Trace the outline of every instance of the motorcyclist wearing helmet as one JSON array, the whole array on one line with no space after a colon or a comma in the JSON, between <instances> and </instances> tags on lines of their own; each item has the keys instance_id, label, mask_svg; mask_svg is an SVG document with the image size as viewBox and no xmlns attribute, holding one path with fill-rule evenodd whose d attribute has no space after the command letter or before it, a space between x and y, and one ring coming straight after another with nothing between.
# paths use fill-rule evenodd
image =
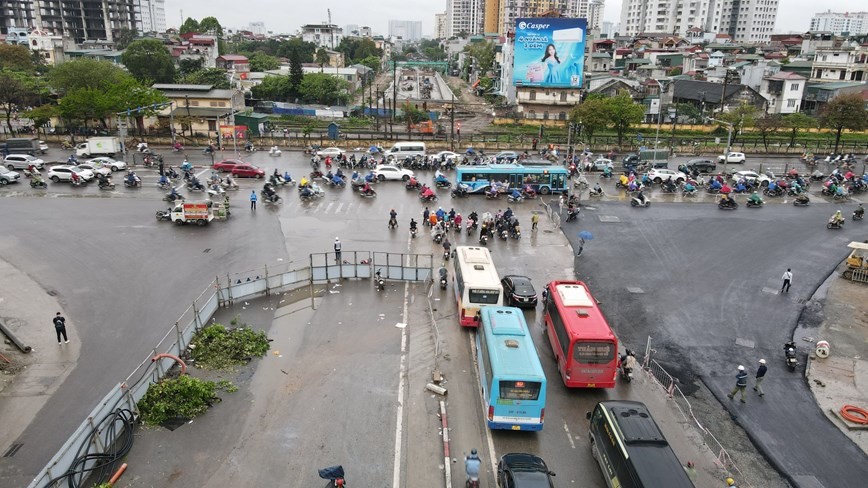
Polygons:
<instances>
[{"instance_id":1,"label":"motorcyclist wearing helmet","mask_svg":"<svg viewBox=\"0 0 868 488\"><path fill-rule=\"evenodd\" d=\"M754 204L761 205L763 202L762 198L759 195L755 190L750 196L748 199L748 202Z\"/></svg>"},{"instance_id":2,"label":"motorcyclist wearing helmet","mask_svg":"<svg viewBox=\"0 0 868 488\"><path fill-rule=\"evenodd\" d=\"M474 447L469 455L465 457L465 461L466 481L478 480L481 465L481 461L477 453L477 451Z\"/></svg>"},{"instance_id":3,"label":"motorcyclist wearing helmet","mask_svg":"<svg viewBox=\"0 0 868 488\"><path fill-rule=\"evenodd\" d=\"M644 192L640 189L637 194L636 197L640 203L644 204L646 201L646 197L644 196Z\"/></svg>"},{"instance_id":4,"label":"motorcyclist wearing helmet","mask_svg":"<svg viewBox=\"0 0 868 488\"><path fill-rule=\"evenodd\" d=\"M442 207L439 207L435 214L436 214L437 220L439 221L443 221L446 215L446 214Z\"/></svg>"},{"instance_id":5,"label":"motorcyclist wearing helmet","mask_svg":"<svg viewBox=\"0 0 868 488\"><path fill-rule=\"evenodd\" d=\"M858 207L854 210L854 216L855 214L857 218L862 218L864 215L864 211L865 211L862 203L859 203Z\"/></svg>"},{"instance_id":6,"label":"motorcyclist wearing helmet","mask_svg":"<svg viewBox=\"0 0 868 488\"><path fill-rule=\"evenodd\" d=\"M842 214L842 212L839 208L833 215L830 220L831 223L843 224L844 220L844 218Z\"/></svg>"},{"instance_id":7,"label":"motorcyclist wearing helmet","mask_svg":"<svg viewBox=\"0 0 868 488\"><path fill-rule=\"evenodd\" d=\"M516 188L514 188L511 192L511 197L515 200L519 200L517 199L521 198L521 192Z\"/></svg>"}]
</instances>

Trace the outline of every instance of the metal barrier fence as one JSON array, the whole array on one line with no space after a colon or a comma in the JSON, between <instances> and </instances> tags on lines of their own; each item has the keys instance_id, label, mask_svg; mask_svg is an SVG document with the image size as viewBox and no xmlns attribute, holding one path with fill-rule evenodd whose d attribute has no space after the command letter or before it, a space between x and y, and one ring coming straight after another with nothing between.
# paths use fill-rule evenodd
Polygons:
<instances>
[{"instance_id":1,"label":"metal barrier fence","mask_svg":"<svg viewBox=\"0 0 868 488\"><path fill-rule=\"evenodd\" d=\"M236 300L245 300L298 289L331 279L348 278L371 278L371 252L345 252L342 257L352 257L338 265L327 264L332 253L311 255L308 267L292 269L293 262L280 266L264 267L215 278L179 317L136 368L121 382L114 386L89 414L27 488L42 488L59 485L68 471L74 466L79 470L86 470L105 460L93 458L76 466L76 460L86 451L104 453L110 449L113 439L108 438L111 424L102 424L121 407L137 413L137 404L145 395L149 386L165 377L175 364L173 358L156 358L160 353L182 357L196 332L209 322L219 308L229 306ZM408 265L394 274L388 275L388 279L412 281L430 281L432 274L433 256L379 253L372 253L384 260L385 265L392 266L395 257L400 257L399 266L406 258ZM422 270L424 265L428 266L427 271Z\"/></svg>"},{"instance_id":2,"label":"metal barrier fence","mask_svg":"<svg viewBox=\"0 0 868 488\"><path fill-rule=\"evenodd\" d=\"M744 486L752 487L728 452L715 437L712 432L703 426L695 416L691 404L678 385L679 381L668 373L658 362L651 357L650 336L646 348L646 352L643 363L643 368L647 374L651 378L665 390L668 397L687 421L692 421L702 434L703 442L711 449L716 452L716 463L728 473L735 471Z\"/></svg>"}]
</instances>

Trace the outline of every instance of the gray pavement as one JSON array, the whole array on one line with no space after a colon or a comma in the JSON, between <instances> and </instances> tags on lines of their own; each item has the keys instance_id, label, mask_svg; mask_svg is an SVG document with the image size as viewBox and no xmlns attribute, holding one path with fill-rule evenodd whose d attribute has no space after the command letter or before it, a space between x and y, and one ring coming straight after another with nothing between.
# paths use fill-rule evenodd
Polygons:
<instances>
[{"instance_id":1,"label":"gray pavement","mask_svg":"<svg viewBox=\"0 0 868 488\"><path fill-rule=\"evenodd\" d=\"M744 429L763 454L792 483L798 486L857 486L868 474L865 454L830 424L815 403L802 375L785 370L781 345L791 337L804 303L837 264L850 240L864 236L864 227L848 223L842 231L825 230L828 208L820 205L804 208L783 205L724 212L709 204L682 205L659 203L647 209L630 208L626 203L604 202L585 209L579 222L564 224L566 235L575 243L577 230L587 230L595 234L577 263L578 274L596 290L604 311L627 343L644 344L650 335L655 358L684 383L683 388L690 394L691 384L701 380ZM746 405L731 401L724 396L733 387L735 367L742 363L752 372L758 358L766 358L770 366L763 399L751 394ZM780 277L787 267L794 269L794 285L789 295L779 295ZM748 481L761 487L761 478Z\"/></svg>"}]
</instances>

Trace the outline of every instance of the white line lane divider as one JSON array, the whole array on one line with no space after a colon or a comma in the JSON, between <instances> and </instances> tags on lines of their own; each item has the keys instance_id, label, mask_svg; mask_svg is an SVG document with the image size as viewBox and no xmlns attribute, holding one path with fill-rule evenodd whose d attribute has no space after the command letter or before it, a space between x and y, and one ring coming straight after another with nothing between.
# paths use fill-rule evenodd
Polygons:
<instances>
[{"instance_id":1,"label":"white line lane divider","mask_svg":"<svg viewBox=\"0 0 868 488\"><path fill-rule=\"evenodd\" d=\"M401 330L401 351L397 405L393 470L393 488L400 488L401 484L401 465L402 451L403 417L404 389L407 375L406 368L407 344L408 313L409 301L409 293L410 283L405 281L404 301L402 315L402 322L406 325ZM408 248L411 245L408 239Z\"/></svg>"},{"instance_id":2,"label":"white line lane divider","mask_svg":"<svg viewBox=\"0 0 868 488\"><path fill-rule=\"evenodd\" d=\"M445 401L441 400L440 403L440 409L441 425L443 444L445 483L445 488L452 488L451 462L451 456L449 447L448 424Z\"/></svg>"},{"instance_id":3,"label":"white line lane divider","mask_svg":"<svg viewBox=\"0 0 868 488\"><path fill-rule=\"evenodd\" d=\"M565 421L563 426L567 436L569 443L570 444L572 449L575 449L575 444L573 440L567 424L566 421Z\"/></svg>"},{"instance_id":4,"label":"white line lane divider","mask_svg":"<svg viewBox=\"0 0 868 488\"><path fill-rule=\"evenodd\" d=\"M497 457L490 428L486 425L484 427L488 449L491 457L490 458L492 473L497 473L497 465L496 461ZM478 385L481 385L478 366L477 359L477 354L475 342L476 333L469 335L470 345L471 353L472 351L474 376ZM486 412L482 389L481 386L478 389L480 401L480 405Z\"/></svg>"}]
</instances>

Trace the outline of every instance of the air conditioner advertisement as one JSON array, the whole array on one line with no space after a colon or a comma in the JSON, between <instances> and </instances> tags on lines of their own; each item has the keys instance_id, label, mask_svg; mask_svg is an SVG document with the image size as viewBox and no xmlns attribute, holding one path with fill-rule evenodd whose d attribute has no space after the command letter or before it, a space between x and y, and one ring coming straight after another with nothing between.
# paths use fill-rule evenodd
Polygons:
<instances>
[{"instance_id":1,"label":"air conditioner advertisement","mask_svg":"<svg viewBox=\"0 0 868 488\"><path fill-rule=\"evenodd\" d=\"M587 24L587 20L583 18L516 18L513 81L516 86L550 87L561 88L582 88Z\"/></svg>"}]
</instances>

